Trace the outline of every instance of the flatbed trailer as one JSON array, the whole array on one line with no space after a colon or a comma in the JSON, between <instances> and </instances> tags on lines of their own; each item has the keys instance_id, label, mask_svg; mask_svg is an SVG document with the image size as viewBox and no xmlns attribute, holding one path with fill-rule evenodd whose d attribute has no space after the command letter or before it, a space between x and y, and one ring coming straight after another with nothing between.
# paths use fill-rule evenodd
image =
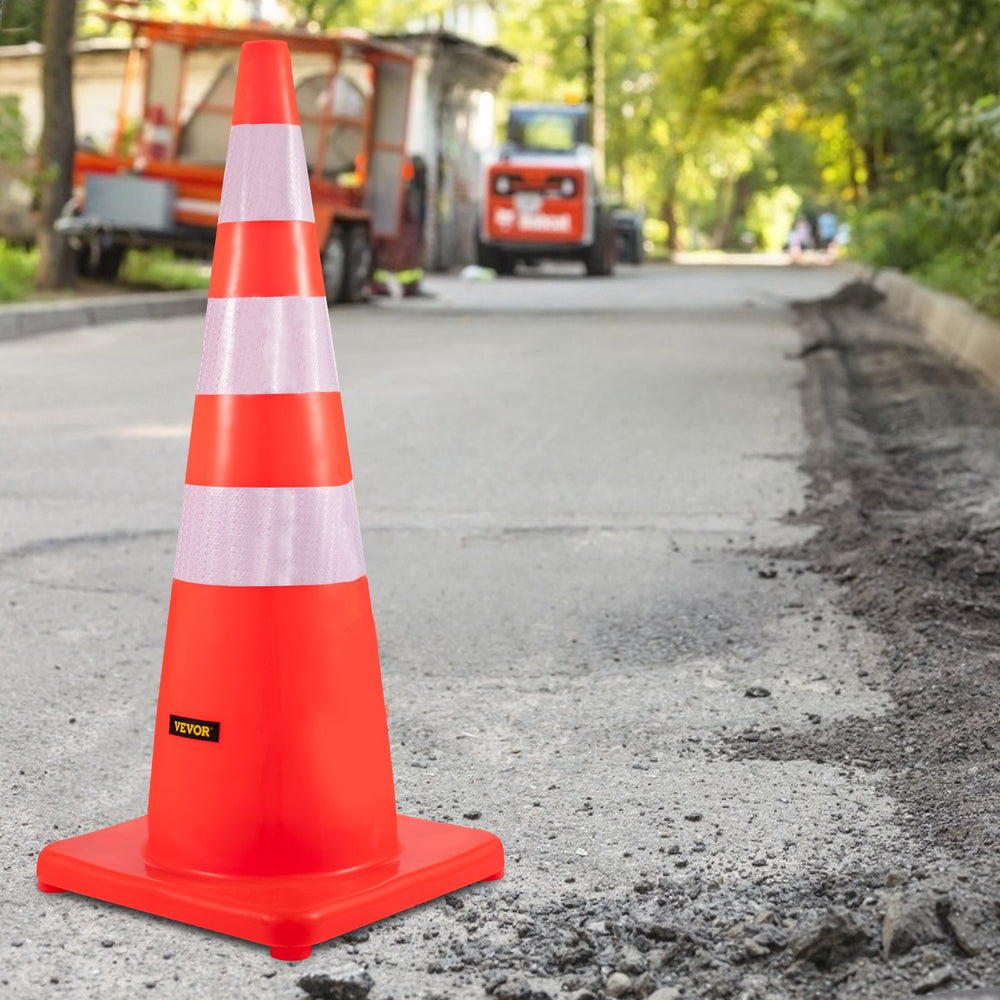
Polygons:
<instances>
[{"instance_id":1,"label":"flatbed trailer","mask_svg":"<svg viewBox=\"0 0 1000 1000\"><path fill-rule=\"evenodd\" d=\"M122 87L114 139L110 150L78 149L74 165L74 196L57 225L77 249L81 272L113 278L128 247L168 246L183 254L210 257L214 245L240 46L247 41L274 39L286 42L290 49L325 284L330 302L362 300L371 274L382 256L391 257L401 234L406 171L406 131L414 56L397 46L348 29L328 34L277 31L265 24L234 28L164 21L108 11L103 17L131 28L132 38ZM220 68L206 92L193 94L187 65L192 52L221 49ZM138 99L141 110L138 131L133 111Z\"/></svg>"}]
</instances>

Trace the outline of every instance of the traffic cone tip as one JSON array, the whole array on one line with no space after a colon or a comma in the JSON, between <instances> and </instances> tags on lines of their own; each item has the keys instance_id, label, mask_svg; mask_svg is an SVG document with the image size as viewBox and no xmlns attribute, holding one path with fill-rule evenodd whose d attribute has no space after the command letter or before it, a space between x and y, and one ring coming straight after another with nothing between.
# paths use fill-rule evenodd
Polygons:
<instances>
[{"instance_id":1,"label":"traffic cone tip","mask_svg":"<svg viewBox=\"0 0 1000 1000\"><path fill-rule=\"evenodd\" d=\"M232 124L299 124L299 119L289 50L286 43L279 41L263 40L244 43L241 49L237 78Z\"/></svg>"}]
</instances>

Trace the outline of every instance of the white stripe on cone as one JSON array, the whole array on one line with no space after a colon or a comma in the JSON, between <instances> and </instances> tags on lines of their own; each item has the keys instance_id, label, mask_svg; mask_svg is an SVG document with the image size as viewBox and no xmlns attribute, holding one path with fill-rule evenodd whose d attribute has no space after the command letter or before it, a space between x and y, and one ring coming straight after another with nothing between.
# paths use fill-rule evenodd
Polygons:
<instances>
[{"instance_id":1,"label":"white stripe on cone","mask_svg":"<svg viewBox=\"0 0 1000 1000\"><path fill-rule=\"evenodd\" d=\"M204 338L197 390L199 394L253 394L339 391L339 386L332 344L327 301L322 297L250 297L208 299Z\"/></svg>"},{"instance_id":2,"label":"white stripe on cone","mask_svg":"<svg viewBox=\"0 0 1000 1000\"><path fill-rule=\"evenodd\" d=\"M219 223L246 221L283 220L315 221L301 130L297 125L273 124L246 124L233 126L230 132L219 214Z\"/></svg>"},{"instance_id":3,"label":"white stripe on cone","mask_svg":"<svg viewBox=\"0 0 1000 1000\"><path fill-rule=\"evenodd\" d=\"M353 482L342 486L289 488L241 488L185 485L174 573L176 580L218 586L284 586L329 584L354 581L366 574Z\"/></svg>"}]
</instances>

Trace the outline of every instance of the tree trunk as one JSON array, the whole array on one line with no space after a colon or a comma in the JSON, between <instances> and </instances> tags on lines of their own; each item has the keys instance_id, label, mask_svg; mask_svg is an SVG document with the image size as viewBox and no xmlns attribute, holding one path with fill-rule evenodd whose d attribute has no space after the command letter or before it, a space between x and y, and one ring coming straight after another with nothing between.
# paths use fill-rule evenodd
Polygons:
<instances>
[{"instance_id":1,"label":"tree trunk","mask_svg":"<svg viewBox=\"0 0 1000 1000\"><path fill-rule=\"evenodd\" d=\"M677 214L676 195L676 188L672 184L665 194L661 208L661 218L667 227L666 249L671 256L677 252L680 246L679 222Z\"/></svg>"},{"instance_id":2,"label":"tree trunk","mask_svg":"<svg viewBox=\"0 0 1000 1000\"><path fill-rule=\"evenodd\" d=\"M717 249L728 250L739 246L737 225L743 221L749 205L752 193L752 176L749 172L739 176L734 183L729 183L725 201L716 224L713 242Z\"/></svg>"},{"instance_id":3,"label":"tree trunk","mask_svg":"<svg viewBox=\"0 0 1000 1000\"><path fill-rule=\"evenodd\" d=\"M65 237L53 231L53 225L71 196L75 133L72 78L72 49L76 20L76 0L46 0L43 22L43 100L44 122L39 148L39 162L41 181L38 237L39 261L36 283L40 289L58 289L72 286L75 280L74 257Z\"/></svg>"},{"instance_id":4,"label":"tree trunk","mask_svg":"<svg viewBox=\"0 0 1000 1000\"><path fill-rule=\"evenodd\" d=\"M848 135L847 144L847 158L850 181L850 187L851 191L850 200L854 206L860 204L862 194L859 184L859 168L857 147L852 138Z\"/></svg>"},{"instance_id":5,"label":"tree trunk","mask_svg":"<svg viewBox=\"0 0 1000 1000\"><path fill-rule=\"evenodd\" d=\"M734 184L731 178L727 179L717 185L716 206L716 216L711 239L711 246L715 249L724 249L728 234L731 228L732 208L734 200Z\"/></svg>"},{"instance_id":6,"label":"tree trunk","mask_svg":"<svg viewBox=\"0 0 1000 1000\"><path fill-rule=\"evenodd\" d=\"M881 188L881 163L878 153L878 147L876 141L872 140L863 145L862 150L867 177L866 182L867 193L873 194Z\"/></svg>"}]
</instances>

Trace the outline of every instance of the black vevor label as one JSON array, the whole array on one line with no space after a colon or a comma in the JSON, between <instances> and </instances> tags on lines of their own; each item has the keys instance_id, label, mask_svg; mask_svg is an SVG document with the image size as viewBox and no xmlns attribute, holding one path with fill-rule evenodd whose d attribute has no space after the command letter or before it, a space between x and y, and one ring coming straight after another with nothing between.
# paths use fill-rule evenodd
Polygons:
<instances>
[{"instance_id":1,"label":"black vevor label","mask_svg":"<svg viewBox=\"0 0 1000 1000\"><path fill-rule=\"evenodd\" d=\"M169 730L172 735L204 741L219 742L220 723L183 717L171 714L169 718Z\"/></svg>"}]
</instances>

